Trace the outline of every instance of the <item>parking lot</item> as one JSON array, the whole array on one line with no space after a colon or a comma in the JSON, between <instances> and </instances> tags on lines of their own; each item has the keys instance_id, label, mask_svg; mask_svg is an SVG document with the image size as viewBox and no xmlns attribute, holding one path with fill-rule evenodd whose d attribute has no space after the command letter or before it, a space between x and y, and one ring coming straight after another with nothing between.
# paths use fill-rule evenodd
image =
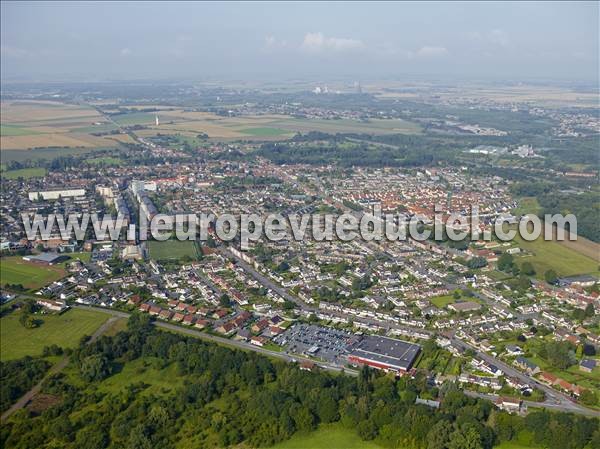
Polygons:
<instances>
[{"instance_id":1,"label":"parking lot","mask_svg":"<svg viewBox=\"0 0 600 449\"><path fill-rule=\"evenodd\" d=\"M331 363L345 364L345 355L351 347L359 341L358 336L347 331L340 330L313 325L303 324L296 324L274 339L276 343L284 347L287 352L292 353L315 357Z\"/></svg>"}]
</instances>

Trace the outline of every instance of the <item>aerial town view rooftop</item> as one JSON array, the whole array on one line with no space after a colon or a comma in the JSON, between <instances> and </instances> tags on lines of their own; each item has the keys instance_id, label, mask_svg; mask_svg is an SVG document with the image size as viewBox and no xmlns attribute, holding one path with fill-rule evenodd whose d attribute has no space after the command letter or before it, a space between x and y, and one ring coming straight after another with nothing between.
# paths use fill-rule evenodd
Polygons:
<instances>
[{"instance_id":1,"label":"aerial town view rooftop","mask_svg":"<svg viewBox=\"0 0 600 449\"><path fill-rule=\"evenodd\" d=\"M465 449L600 449L600 178L599 4L595 2L424 2L207 2L26 2L1 2L0 196L0 446L8 448Z\"/></svg>"}]
</instances>

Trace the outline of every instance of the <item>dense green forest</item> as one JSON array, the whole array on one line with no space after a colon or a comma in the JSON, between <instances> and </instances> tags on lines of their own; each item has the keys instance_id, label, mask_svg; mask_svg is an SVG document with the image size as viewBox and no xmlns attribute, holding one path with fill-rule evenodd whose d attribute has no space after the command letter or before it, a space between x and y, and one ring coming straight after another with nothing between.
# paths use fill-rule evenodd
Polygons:
<instances>
[{"instance_id":1,"label":"dense green forest","mask_svg":"<svg viewBox=\"0 0 600 449\"><path fill-rule=\"evenodd\" d=\"M23 410L16 413L1 427L0 442L3 447L24 448L71 448L86 449L109 448L205 448L237 446L264 447L288 439L296 432L313 430L321 423L339 422L351 432L356 432L363 440L374 440L386 448L461 449L483 449L514 438L525 429L532 433L534 441L550 449L575 449L600 447L599 420L573 415L534 411L524 419L496 410L490 402L467 397L451 383L438 389L428 386L427 379L419 374L415 379L399 378L364 368L357 377L302 371L295 365L275 361L255 353L231 349L155 329L146 315L134 315L129 321L127 330L76 349L64 374L54 374L44 385L43 392L55 398L51 406L42 411ZM121 388L107 388L106 384L129 364L141 361L167 369L174 374L160 380L175 387L155 390L146 382L138 381ZM442 399L439 410L415 403L417 396Z\"/></svg>"},{"instance_id":2,"label":"dense green forest","mask_svg":"<svg viewBox=\"0 0 600 449\"><path fill-rule=\"evenodd\" d=\"M26 357L22 359L4 362L0 362L0 411L5 411L13 403L38 382L40 381L50 366L50 363L42 359L35 359L30 357Z\"/></svg>"}]
</instances>

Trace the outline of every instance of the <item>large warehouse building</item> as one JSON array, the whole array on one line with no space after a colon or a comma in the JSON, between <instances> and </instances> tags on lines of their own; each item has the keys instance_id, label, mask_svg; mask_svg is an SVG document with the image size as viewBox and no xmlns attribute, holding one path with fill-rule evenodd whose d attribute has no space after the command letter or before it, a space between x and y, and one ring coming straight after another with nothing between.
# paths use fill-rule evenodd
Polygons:
<instances>
[{"instance_id":1,"label":"large warehouse building","mask_svg":"<svg viewBox=\"0 0 600 449\"><path fill-rule=\"evenodd\" d=\"M400 374L407 372L411 368L421 349L419 345L404 341L385 337L373 336L364 336L356 346L349 351L348 360L352 365L367 365L375 368Z\"/></svg>"}]
</instances>

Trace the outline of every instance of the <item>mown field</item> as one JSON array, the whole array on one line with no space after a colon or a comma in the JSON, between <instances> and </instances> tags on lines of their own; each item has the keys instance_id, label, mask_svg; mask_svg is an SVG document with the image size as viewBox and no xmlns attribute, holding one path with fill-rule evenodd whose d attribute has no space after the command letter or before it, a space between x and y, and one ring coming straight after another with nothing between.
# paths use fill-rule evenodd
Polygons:
<instances>
[{"instance_id":1,"label":"mown field","mask_svg":"<svg viewBox=\"0 0 600 449\"><path fill-rule=\"evenodd\" d=\"M65 276L65 270L60 266L47 266L25 261L19 256L10 256L0 258L0 282L2 285L9 284L22 284L25 288L32 289L40 288L48 284Z\"/></svg>"},{"instance_id":2,"label":"mown field","mask_svg":"<svg viewBox=\"0 0 600 449\"><path fill-rule=\"evenodd\" d=\"M432 298L431 298L430 302L438 308L443 308L449 304L451 304L455 302L454 296L450 295L443 295L445 296L440 296Z\"/></svg>"},{"instance_id":3,"label":"mown field","mask_svg":"<svg viewBox=\"0 0 600 449\"><path fill-rule=\"evenodd\" d=\"M28 168L13 170L6 171L2 171L0 174L3 178L10 179L17 179L19 178L28 179L36 177L44 177L47 172L46 168L35 167L33 168Z\"/></svg>"},{"instance_id":4,"label":"mown field","mask_svg":"<svg viewBox=\"0 0 600 449\"><path fill-rule=\"evenodd\" d=\"M187 255L193 258L196 258L196 249L193 241L181 241L177 240L157 241L152 240L148 242L148 247L150 258L157 260L169 260L167 259L177 260Z\"/></svg>"},{"instance_id":5,"label":"mown field","mask_svg":"<svg viewBox=\"0 0 600 449\"><path fill-rule=\"evenodd\" d=\"M19 321L19 312L14 312L0 318L0 360L4 361L21 358L28 355L33 356L41 355L44 347L53 344L66 348L75 348L83 335L92 335L97 328L108 319L109 315L99 312L76 309L66 311L62 315L51 314L35 316L43 321L38 328L26 329Z\"/></svg>"},{"instance_id":6,"label":"mown field","mask_svg":"<svg viewBox=\"0 0 600 449\"><path fill-rule=\"evenodd\" d=\"M559 276L569 276L583 274L591 274L596 275L600 274L599 269L599 263L593 259L582 254L562 244L555 241L546 241L540 238L534 241L526 241L517 235L514 242L521 248L531 253L531 255L522 255L515 258L519 264L528 261L532 263L536 271L536 277L542 279L547 270L552 269L556 271Z\"/></svg>"}]
</instances>

